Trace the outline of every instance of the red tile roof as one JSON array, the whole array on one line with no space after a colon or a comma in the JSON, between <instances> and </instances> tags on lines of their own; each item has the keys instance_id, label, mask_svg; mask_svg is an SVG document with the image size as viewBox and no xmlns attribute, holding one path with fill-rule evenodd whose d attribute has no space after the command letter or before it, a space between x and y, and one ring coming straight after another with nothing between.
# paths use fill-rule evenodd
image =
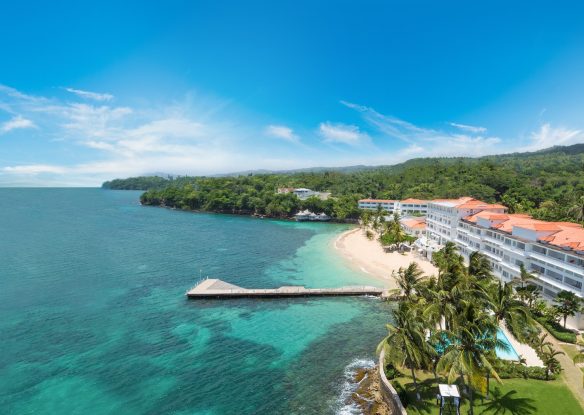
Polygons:
<instances>
[{"instance_id":1,"label":"red tile roof","mask_svg":"<svg viewBox=\"0 0 584 415\"><path fill-rule=\"evenodd\" d=\"M427 204L428 202L427 200L423 200L412 198L408 198L406 199L401 201L402 205L403 203L414 204Z\"/></svg>"}]
</instances>

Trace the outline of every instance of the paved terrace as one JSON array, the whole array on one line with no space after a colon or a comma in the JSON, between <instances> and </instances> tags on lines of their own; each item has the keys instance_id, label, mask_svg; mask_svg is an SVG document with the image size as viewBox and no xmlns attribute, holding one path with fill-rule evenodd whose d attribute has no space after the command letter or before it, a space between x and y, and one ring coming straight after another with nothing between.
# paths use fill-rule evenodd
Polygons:
<instances>
[{"instance_id":1,"label":"paved terrace","mask_svg":"<svg viewBox=\"0 0 584 415\"><path fill-rule=\"evenodd\" d=\"M328 296L361 296L368 295L381 296L386 297L387 293L385 289L371 286L348 286L337 288L326 288L322 289L312 288L306 288L303 286L284 286L273 289L247 289L223 281L218 279L205 279L189 290L186 294L188 298L221 298L264 297L268 298L289 297Z\"/></svg>"}]
</instances>

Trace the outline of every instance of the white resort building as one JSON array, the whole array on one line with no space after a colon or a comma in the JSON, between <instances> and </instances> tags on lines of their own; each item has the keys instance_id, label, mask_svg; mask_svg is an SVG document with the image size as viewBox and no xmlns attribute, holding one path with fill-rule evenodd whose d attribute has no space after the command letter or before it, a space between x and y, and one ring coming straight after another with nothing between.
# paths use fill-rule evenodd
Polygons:
<instances>
[{"instance_id":1,"label":"white resort building","mask_svg":"<svg viewBox=\"0 0 584 415\"><path fill-rule=\"evenodd\" d=\"M358 205L359 209L370 210L377 210L379 206L388 213L391 214L397 212L401 215L405 216L414 215L425 215L427 211L428 202L429 201L409 198L401 201L397 200L371 199L362 199L358 201Z\"/></svg>"},{"instance_id":2,"label":"white resort building","mask_svg":"<svg viewBox=\"0 0 584 415\"><path fill-rule=\"evenodd\" d=\"M309 197L316 196L322 200L326 200L330 197L331 193L329 192L322 192L314 191L310 189L306 188L294 188L284 187L282 188L278 188L276 192L277 194L281 194L294 193L299 199L304 200L308 199Z\"/></svg>"},{"instance_id":3,"label":"white resort building","mask_svg":"<svg viewBox=\"0 0 584 415\"><path fill-rule=\"evenodd\" d=\"M449 241L454 242L466 259L473 251L479 251L490 260L495 276L508 283L520 274L519 266L523 265L529 272L536 276L536 280L530 283L535 285L541 290L543 299L552 300L559 291L569 290L584 298L584 229L580 224L565 222L548 222L534 219L524 214L508 214L505 206L497 204L490 204L468 197L451 200L433 200L428 203L427 224L425 247L428 255L441 248ZM567 319L570 325L580 329L584 328L584 315L578 315L572 319Z\"/></svg>"},{"instance_id":4,"label":"white resort building","mask_svg":"<svg viewBox=\"0 0 584 415\"><path fill-rule=\"evenodd\" d=\"M392 214L399 209L399 200L368 199L362 199L358 201L358 205L359 209L370 210L374 211L380 208L388 213Z\"/></svg>"}]
</instances>

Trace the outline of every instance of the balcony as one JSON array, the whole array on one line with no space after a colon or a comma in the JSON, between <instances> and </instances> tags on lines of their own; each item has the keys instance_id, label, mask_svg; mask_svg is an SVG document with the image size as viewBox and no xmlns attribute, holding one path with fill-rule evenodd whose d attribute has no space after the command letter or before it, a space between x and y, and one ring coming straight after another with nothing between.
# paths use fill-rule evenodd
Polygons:
<instances>
[{"instance_id":1,"label":"balcony","mask_svg":"<svg viewBox=\"0 0 584 415\"><path fill-rule=\"evenodd\" d=\"M527 257L537 259L544 262L554 265L560 268L568 270L584 278L584 269L575 265L554 258L534 251L525 251Z\"/></svg>"}]
</instances>

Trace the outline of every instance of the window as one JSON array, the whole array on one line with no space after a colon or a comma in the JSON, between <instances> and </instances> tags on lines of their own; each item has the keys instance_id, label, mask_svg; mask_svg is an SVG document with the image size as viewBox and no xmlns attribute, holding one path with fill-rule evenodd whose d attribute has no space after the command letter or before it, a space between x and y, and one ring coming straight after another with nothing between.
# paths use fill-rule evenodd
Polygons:
<instances>
[{"instance_id":1,"label":"window","mask_svg":"<svg viewBox=\"0 0 584 415\"><path fill-rule=\"evenodd\" d=\"M556 272L549 269L548 269L546 273L546 275L550 276L551 277L556 280L561 282L563 278L562 275Z\"/></svg>"},{"instance_id":2,"label":"window","mask_svg":"<svg viewBox=\"0 0 584 415\"><path fill-rule=\"evenodd\" d=\"M584 259L579 258L571 256L567 256L567 262L573 265L575 265L579 267L584 268Z\"/></svg>"},{"instance_id":3,"label":"window","mask_svg":"<svg viewBox=\"0 0 584 415\"><path fill-rule=\"evenodd\" d=\"M578 289L581 289L582 287L582 282L571 279L572 278L565 277L564 282L569 285Z\"/></svg>"},{"instance_id":4,"label":"window","mask_svg":"<svg viewBox=\"0 0 584 415\"><path fill-rule=\"evenodd\" d=\"M521 242L517 242L516 245L517 248L523 250L525 250L525 244Z\"/></svg>"},{"instance_id":5,"label":"window","mask_svg":"<svg viewBox=\"0 0 584 415\"><path fill-rule=\"evenodd\" d=\"M532 248L533 251L544 255L546 254L546 249L538 245L533 245Z\"/></svg>"},{"instance_id":6,"label":"window","mask_svg":"<svg viewBox=\"0 0 584 415\"><path fill-rule=\"evenodd\" d=\"M552 250L548 250L548 256L563 261L565 260L565 254Z\"/></svg>"}]
</instances>

